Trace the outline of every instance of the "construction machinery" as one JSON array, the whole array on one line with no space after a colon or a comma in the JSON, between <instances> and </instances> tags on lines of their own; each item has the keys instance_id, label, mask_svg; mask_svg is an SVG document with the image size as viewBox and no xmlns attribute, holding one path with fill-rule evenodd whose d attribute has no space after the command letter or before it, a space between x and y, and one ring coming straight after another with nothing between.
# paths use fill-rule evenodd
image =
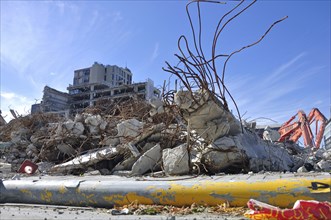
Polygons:
<instances>
[{"instance_id":1,"label":"construction machinery","mask_svg":"<svg viewBox=\"0 0 331 220\"><path fill-rule=\"evenodd\" d=\"M297 142L300 137L303 137L305 147L318 148L320 147L327 120L325 116L316 108L313 108L307 117L304 111L300 110L297 114L293 116L286 122L282 125L278 131L280 135L278 141L283 142L288 141ZM315 122L315 132L313 135L310 125ZM297 117L297 121L293 121L296 119Z\"/></svg>"}]
</instances>

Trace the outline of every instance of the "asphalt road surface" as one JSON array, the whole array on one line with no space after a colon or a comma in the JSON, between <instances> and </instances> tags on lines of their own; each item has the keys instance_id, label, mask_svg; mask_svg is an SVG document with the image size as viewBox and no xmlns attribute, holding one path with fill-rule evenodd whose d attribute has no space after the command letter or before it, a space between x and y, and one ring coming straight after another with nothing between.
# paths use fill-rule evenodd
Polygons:
<instances>
[{"instance_id":1,"label":"asphalt road surface","mask_svg":"<svg viewBox=\"0 0 331 220\"><path fill-rule=\"evenodd\" d=\"M111 214L111 210L107 209L84 207L57 206L47 205L16 204L9 204L0 204L0 219L3 220L68 220L81 219L86 220L90 219L97 220L146 220L197 220L201 219L206 220L221 220L234 220L247 219L243 217L225 216L207 214L202 214L181 216L147 215L121 215L115 216Z\"/></svg>"}]
</instances>

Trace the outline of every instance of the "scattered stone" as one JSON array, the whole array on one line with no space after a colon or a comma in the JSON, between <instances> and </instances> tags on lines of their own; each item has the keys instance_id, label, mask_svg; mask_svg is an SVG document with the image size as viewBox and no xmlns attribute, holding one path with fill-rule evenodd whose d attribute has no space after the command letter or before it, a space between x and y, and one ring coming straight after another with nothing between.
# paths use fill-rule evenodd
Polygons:
<instances>
[{"instance_id":1,"label":"scattered stone","mask_svg":"<svg viewBox=\"0 0 331 220\"><path fill-rule=\"evenodd\" d=\"M42 173L47 173L55 164L51 162L39 162L38 164L37 162L39 172Z\"/></svg>"},{"instance_id":2,"label":"scattered stone","mask_svg":"<svg viewBox=\"0 0 331 220\"><path fill-rule=\"evenodd\" d=\"M7 163L0 162L0 172L4 173L8 173L11 172L11 164Z\"/></svg>"},{"instance_id":3,"label":"scattered stone","mask_svg":"<svg viewBox=\"0 0 331 220\"><path fill-rule=\"evenodd\" d=\"M130 138L134 138L138 136L138 135L142 133L142 130L144 123L141 122L136 119L130 119L128 120L122 121L121 123L117 124L118 136L119 137Z\"/></svg>"},{"instance_id":4,"label":"scattered stone","mask_svg":"<svg viewBox=\"0 0 331 220\"><path fill-rule=\"evenodd\" d=\"M164 149L162 153L162 158L164 170L166 174L171 175L179 175L188 174L189 172L189 158L187 148L187 144L183 144L179 146L172 149Z\"/></svg>"},{"instance_id":5,"label":"scattered stone","mask_svg":"<svg viewBox=\"0 0 331 220\"><path fill-rule=\"evenodd\" d=\"M91 171L84 173L84 175L88 176L101 175L100 171L98 170L95 170Z\"/></svg>"},{"instance_id":6,"label":"scattered stone","mask_svg":"<svg viewBox=\"0 0 331 220\"><path fill-rule=\"evenodd\" d=\"M0 154L2 151L2 153L10 149L11 147L14 143L12 142L0 142Z\"/></svg>"},{"instance_id":7,"label":"scattered stone","mask_svg":"<svg viewBox=\"0 0 331 220\"><path fill-rule=\"evenodd\" d=\"M298 168L297 172L300 173L308 172L308 170L304 167L306 166L301 166L303 167Z\"/></svg>"},{"instance_id":8,"label":"scattered stone","mask_svg":"<svg viewBox=\"0 0 331 220\"><path fill-rule=\"evenodd\" d=\"M101 175L110 175L111 173L108 169L104 168L102 169L99 170L99 171Z\"/></svg>"},{"instance_id":9,"label":"scattered stone","mask_svg":"<svg viewBox=\"0 0 331 220\"><path fill-rule=\"evenodd\" d=\"M134 157L138 157L140 154L140 153L136 147L135 147L130 141L127 145L128 148L131 152Z\"/></svg>"},{"instance_id":10,"label":"scattered stone","mask_svg":"<svg viewBox=\"0 0 331 220\"><path fill-rule=\"evenodd\" d=\"M130 157L129 158L124 160L119 163L112 169L112 173L116 171L128 171L129 171L129 169L131 174L131 169L133 165L136 161L139 158L137 157L132 157L134 156Z\"/></svg>"},{"instance_id":11,"label":"scattered stone","mask_svg":"<svg viewBox=\"0 0 331 220\"><path fill-rule=\"evenodd\" d=\"M318 162L317 165L319 169L325 172L330 172L331 170L331 161L322 160Z\"/></svg>"},{"instance_id":12,"label":"scattered stone","mask_svg":"<svg viewBox=\"0 0 331 220\"><path fill-rule=\"evenodd\" d=\"M158 144L154 146L154 147L147 151L133 164L132 169L132 174L135 175L142 175L148 171L149 170L153 170L153 168L156 164L161 158L162 154L161 152L162 152L160 145L161 144Z\"/></svg>"},{"instance_id":13,"label":"scattered stone","mask_svg":"<svg viewBox=\"0 0 331 220\"><path fill-rule=\"evenodd\" d=\"M331 149L330 149L326 151L322 154L322 157L324 160L331 161Z\"/></svg>"},{"instance_id":14,"label":"scattered stone","mask_svg":"<svg viewBox=\"0 0 331 220\"><path fill-rule=\"evenodd\" d=\"M269 141L273 142L278 141L278 140L280 137L280 135L278 131L272 130L269 126L265 126L267 127L264 130L263 135L263 139Z\"/></svg>"}]
</instances>

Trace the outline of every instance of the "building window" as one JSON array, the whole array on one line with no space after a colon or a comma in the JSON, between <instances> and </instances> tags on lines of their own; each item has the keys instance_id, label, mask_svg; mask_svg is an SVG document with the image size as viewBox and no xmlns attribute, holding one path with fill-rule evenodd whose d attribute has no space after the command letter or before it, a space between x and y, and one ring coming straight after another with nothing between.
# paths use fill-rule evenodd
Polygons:
<instances>
[{"instance_id":1,"label":"building window","mask_svg":"<svg viewBox=\"0 0 331 220\"><path fill-rule=\"evenodd\" d=\"M107 75L104 75L104 81L107 81Z\"/></svg>"}]
</instances>

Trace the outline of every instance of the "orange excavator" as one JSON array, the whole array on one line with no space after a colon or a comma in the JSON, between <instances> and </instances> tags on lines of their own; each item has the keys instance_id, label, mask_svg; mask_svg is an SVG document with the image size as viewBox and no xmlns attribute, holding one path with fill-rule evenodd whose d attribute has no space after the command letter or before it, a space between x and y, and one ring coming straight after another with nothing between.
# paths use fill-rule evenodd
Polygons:
<instances>
[{"instance_id":1,"label":"orange excavator","mask_svg":"<svg viewBox=\"0 0 331 220\"><path fill-rule=\"evenodd\" d=\"M318 148L320 147L327 120L325 116L316 108L313 108L307 117L305 113L301 109L297 114L293 116L286 122L282 125L278 131L280 133L280 137L278 141L282 142L287 141L297 142L300 137L303 137L305 147ZM310 125L315 122L315 135L313 135ZM293 121L298 115L298 120L293 122ZM313 140L315 136L315 141Z\"/></svg>"}]
</instances>

